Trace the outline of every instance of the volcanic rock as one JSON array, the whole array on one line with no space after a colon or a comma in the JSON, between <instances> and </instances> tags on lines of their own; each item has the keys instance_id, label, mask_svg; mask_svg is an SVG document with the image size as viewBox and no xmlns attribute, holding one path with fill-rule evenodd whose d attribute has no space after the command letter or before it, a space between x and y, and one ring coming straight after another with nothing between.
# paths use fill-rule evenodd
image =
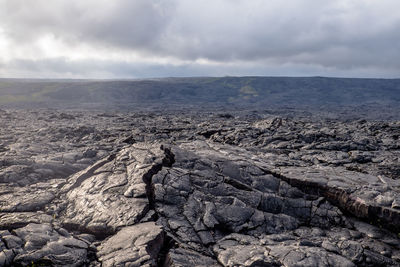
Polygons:
<instances>
[{"instance_id":1,"label":"volcanic rock","mask_svg":"<svg viewBox=\"0 0 400 267\"><path fill-rule=\"evenodd\" d=\"M190 112L174 111L118 113L43 110L33 111L0 112L1 127L0 133L0 266L30 265L53 266L400 266L400 230L399 137L400 124L396 121L384 121L333 119L306 116L291 117L249 112Z\"/></svg>"}]
</instances>

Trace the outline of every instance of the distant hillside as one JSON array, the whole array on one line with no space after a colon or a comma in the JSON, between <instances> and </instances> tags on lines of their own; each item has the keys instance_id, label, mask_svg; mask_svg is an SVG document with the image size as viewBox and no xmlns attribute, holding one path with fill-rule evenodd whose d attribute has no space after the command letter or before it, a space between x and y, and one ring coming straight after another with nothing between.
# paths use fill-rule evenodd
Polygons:
<instances>
[{"instance_id":1,"label":"distant hillside","mask_svg":"<svg viewBox=\"0 0 400 267\"><path fill-rule=\"evenodd\" d=\"M89 106L100 107L105 106L110 107L167 104L244 106L259 107L327 107L373 105L392 106L400 106L400 79L357 79L313 77L306 78L284 77L227 77L215 78L206 77L202 78L174 78L139 80L128 81L124 80L107 81L85 80L46 80L0 79L0 107L80 107L84 108Z\"/></svg>"}]
</instances>

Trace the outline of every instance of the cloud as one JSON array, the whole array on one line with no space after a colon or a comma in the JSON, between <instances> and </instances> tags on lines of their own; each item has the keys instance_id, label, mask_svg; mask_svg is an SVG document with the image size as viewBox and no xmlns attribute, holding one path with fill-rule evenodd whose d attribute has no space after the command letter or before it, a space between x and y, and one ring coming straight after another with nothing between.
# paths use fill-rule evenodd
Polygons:
<instances>
[{"instance_id":1,"label":"cloud","mask_svg":"<svg viewBox=\"0 0 400 267\"><path fill-rule=\"evenodd\" d=\"M400 27L400 3L396 0L356 0L352 1L342 0L325 1L311 0L282 1L276 0L212 0L197 1L187 0L84 0L60 0L48 1L0 0L0 58L15 69L24 68L23 64L39 64L35 70L39 73L48 72L40 64L50 65L52 61L71 66L73 62L103 62L102 69L116 76L125 76L132 66L141 66L148 72L153 71L154 75L173 76L179 72L190 76L213 71L231 74L243 71L243 75L259 73L256 68L263 70L281 70L283 76L298 72L313 75L322 72L331 76L350 73L359 77L373 71L385 77L399 76L400 72L400 35L396 33ZM86 68L97 67L90 64L76 66L80 72L85 72ZM55 65L55 70L64 71Z\"/></svg>"},{"instance_id":2,"label":"cloud","mask_svg":"<svg viewBox=\"0 0 400 267\"><path fill-rule=\"evenodd\" d=\"M139 78L172 77L206 76L310 76L310 73L314 76L360 77L395 77L397 73L397 69L369 67L344 69L325 67L312 64L288 63L277 65L270 65L262 63L246 62L242 64L224 63L201 63L191 62L179 64L140 62L127 62L111 60L94 60L90 59L80 60L70 60L66 58L53 58L37 60L16 59L5 63L0 61L0 77L48 78L74 78L111 79L120 78L124 79Z\"/></svg>"},{"instance_id":3,"label":"cloud","mask_svg":"<svg viewBox=\"0 0 400 267\"><path fill-rule=\"evenodd\" d=\"M143 0L119 0L111 1L99 0L95 1L91 0L81 1L74 0L68 1L56 1L39 0L35 1L13 0L2 0L1 23L11 38L20 42L34 41L42 35L51 34L71 44L82 42L92 42L110 46L134 48L146 47L156 40L168 23L168 0L162 2Z\"/></svg>"}]
</instances>

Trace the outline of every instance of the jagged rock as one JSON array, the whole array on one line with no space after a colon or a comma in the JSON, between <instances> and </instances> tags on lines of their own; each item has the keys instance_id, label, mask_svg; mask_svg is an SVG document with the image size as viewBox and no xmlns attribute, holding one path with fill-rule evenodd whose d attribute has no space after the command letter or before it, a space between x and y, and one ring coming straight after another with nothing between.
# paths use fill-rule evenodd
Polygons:
<instances>
[{"instance_id":1,"label":"jagged rock","mask_svg":"<svg viewBox=\"0 0 400 267\"><path fill-rule=\"evenodd\" d=\"M360 218L367 219L371 219L396 229L400 229L400 212L391 207L394 200L399 194L397 191L400 187L400 180L391 180L381 176L376 176L349 171L338 167L334 168L317 166L319 167L291 167L275 170L285 181L304 190L318 191L318 194L323 196L343 209Z\"/></svg>"},{"instance_id":2,"label":"jagged rock","mask_svg":"<svg viewBox=\"0 0 400 267\"><path fill-rule=\"evenodd\" d=\"M296 242L297 238L291 235L277 235L265 236L260 240L256 238L251 238L242 235L235 234L227 236L221 240L214 246L214 250L217 255L220 262L225 266L314 266L355 266L351 261L337 254L329 252L317 245L319 244L303 240Z\"/></svg>"},{"instance_id":3,"label":"jagged rock","mask_svg":"<svg viewBox=\"0 0 400 267\"><path fill-rule=\"evenodd\" d=\"M31 223L24 227L13 230L13 235L6 235L3 238L9 246L12 243L14 255L13 262L24 266L38 264L61 266L80 266L88 262L88 254L89 244L80 240L76 239L68 234L65 237L65 230L53 228L50 224L35 224Z\"/></svg>"},{"instance_id":4,"label":"jagged rock","mask_svg":"<svg viewBox=\"0 0 400 267\"><path fill-rule=\"evenodd\" d=\"M343 240L338 236L329 239L321 229L313 234L302 231L295 231L297 238L285 239L285 243L268 241L268 247L260 246L259 236L267 234L284 234L296 229L302 224L329 229L335 226L341 234L352 228L352 221L348 221L339 209L322 198L314 198L320 189L322 195L325 195L320 186L330 187L333 174L322 168L324 175L313 172L297 176L289 172L279 172L276 177L267 175L276 171L268 165L261 162L262 158L251 159L247 156L249 152L228 146L219 146L203 142L183 143L177 147L172 147L176 162L169 168L165 168L153 177L155 203L156 210L160 215L159 221L170 235L180 244L188 245L194 250L210 253L207 247L211 244L218 244L214 251L223 265L228 266L267 264L279 266L283 264L287 266L354 266L354 263L366 264L366 255L361 249L365 241L360 240L362 233L351 230L354 240ZM364 182L370 182L372 187L380 180L376 177L356 174L342 170L343 177L351 177L345 181L349 185L346 189L361 187ZM253 242L245 245L240 241L237 248L227 246L221 250L220 243L230 233L246 234L245 238L252 237ZM293 167L289 170L297 170L299 175L304 167L297 168ZM337 189L339 184L334 181L331 188ZM327 199L335 201L332 196L326 195ZM391 264L396 264L389 259L385 260ZM301 182L305 182L305 187L301 187ZM257 189L251 186L257 183ZM341 177L336 173L335 179ZM297 185L300 190L292 187ZM280 184L274 180L281 180ZM265 236L266 241L270 236ZM375 262L370 256L370 261ZM349 212L353 207L349 206Z\"/></svg>"},{"instance_id":5,"label":"jagged rock","mask_svg":"<svg viewBox=\"0 0 400 267\"><path fill-rule=\"evenodd\" d=\"M221 116L211 113L146 112L103 114L73 111L16 111L0 117L0 205L0 265L35 264L107 266L129 265L204 266L400 266L399 214L399 154L398 122L326 120L307 117L282 118L274 115L232 112L232 116Z\"/></svg>"}]
</instances>

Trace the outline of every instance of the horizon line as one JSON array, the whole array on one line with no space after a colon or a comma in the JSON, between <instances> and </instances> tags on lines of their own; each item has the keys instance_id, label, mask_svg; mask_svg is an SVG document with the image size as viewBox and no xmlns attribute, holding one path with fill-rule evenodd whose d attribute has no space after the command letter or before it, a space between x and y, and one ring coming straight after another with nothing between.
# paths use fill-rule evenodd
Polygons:
<instances>
[{"instance_id":1,"label":"horizon line","mask_svg":"<svg viewBox=\"0 0 400 267\"><path fill-rule=\"evenodd\" d=\"M5 77L0 77L0 80L23 80L46 81L105 81L103 82L112 81L143 81L156 80L179 79L189 79L224 78L311 78L318 79L316 78L331 79L349 79L382 80L399 80L400 77L395 78L373 77L351 77L329 76L323 76L319 75L311 76L293 76L281 75L283 76L275 75L271 76L255 75L245 75L241 76L229 75L224 76L173 76L157 77L135 78L37 78Z\"/></svg>"}]
</instances>

